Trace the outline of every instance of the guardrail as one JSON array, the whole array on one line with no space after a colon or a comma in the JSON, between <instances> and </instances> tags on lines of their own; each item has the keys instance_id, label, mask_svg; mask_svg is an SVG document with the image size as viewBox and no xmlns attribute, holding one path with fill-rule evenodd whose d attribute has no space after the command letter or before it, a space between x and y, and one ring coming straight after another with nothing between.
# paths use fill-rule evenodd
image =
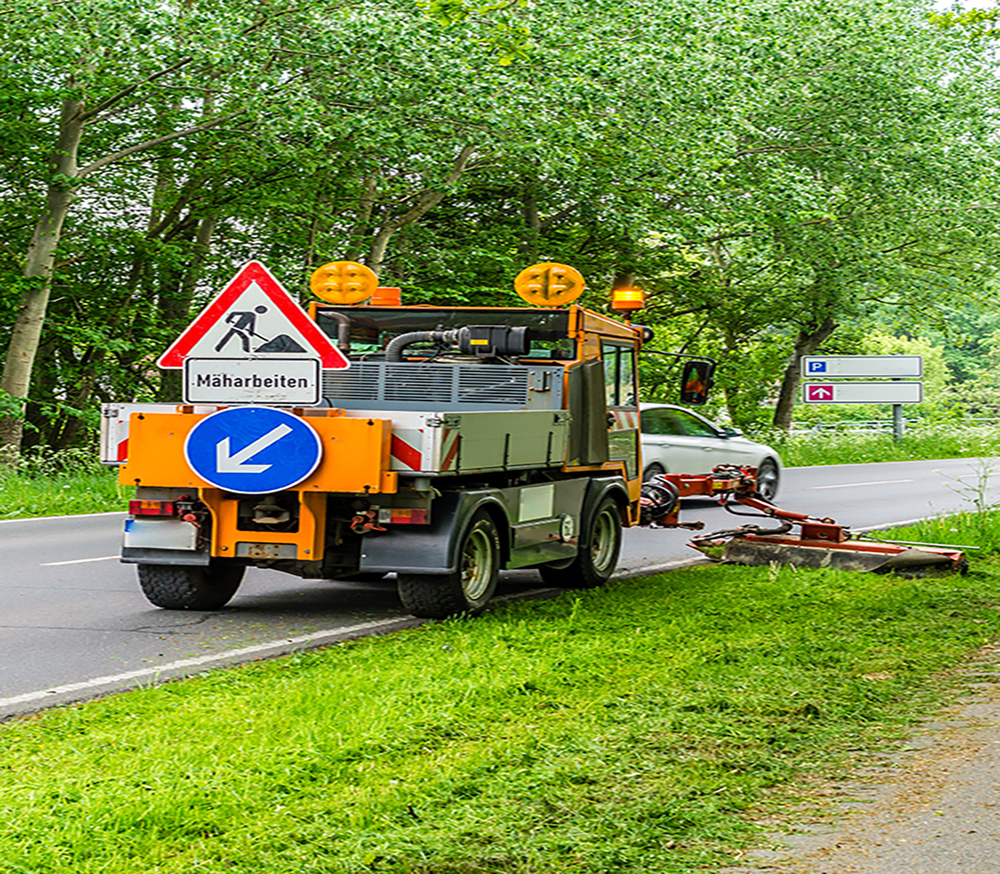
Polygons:
<instances>
[{"instance_id":1,"label":"guardrail","mask_svg":"<svg viewBox=\"0 0 1000 874\"><path fill-rule=\"evenodd\" d=\"M825 431L838 432L892 432L894 426L892 420L883 420L861 421L845 420L836 422L804 423L794 423L791 429L791 434L821 433ZM965 426L975 425L984 426L1000 426L1000 418L976 417L965 417L960 420L956 420L953 424ZM932 424L922 418L904 419L906 429L918 428L925 424Z\"/></svg>"}]
</instances>

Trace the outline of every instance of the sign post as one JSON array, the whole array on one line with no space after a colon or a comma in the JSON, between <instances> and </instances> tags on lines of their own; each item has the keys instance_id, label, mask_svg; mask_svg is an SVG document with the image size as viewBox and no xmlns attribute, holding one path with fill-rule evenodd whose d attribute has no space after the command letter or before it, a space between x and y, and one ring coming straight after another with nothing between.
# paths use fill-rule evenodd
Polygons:
<instances>
[{"instance_id":1,"label":"sign post","mask_svg":"<svg viewBox=\"0 0 1000 874\"><path fill-rule=\"evenodd\" d=\"M902 404L893 404L893 435L895 440L901 440L905 435L905 420L903 416L903 409Z\"/></svg>"},{"instance_id":2,"label":"sign post","mask_svg":"<svg viewBox=\"0 0 1000 874\"><path fill-rule=\"evenodd\" d=\"M893 404L893 435L897 441L905 435L905 423L902 410L903 404L921 403L923 399L923 382L905 382L901 380L923 377L923 357L918 355L877 355L873 356L805 356L802 360L802 376L808 379L838 380L834 382L807 382L802 387L802 401L807 404L848 403ZM861 378L879 378L892 381L870 382L852 381Z\"/></svg>"}]
</instances>

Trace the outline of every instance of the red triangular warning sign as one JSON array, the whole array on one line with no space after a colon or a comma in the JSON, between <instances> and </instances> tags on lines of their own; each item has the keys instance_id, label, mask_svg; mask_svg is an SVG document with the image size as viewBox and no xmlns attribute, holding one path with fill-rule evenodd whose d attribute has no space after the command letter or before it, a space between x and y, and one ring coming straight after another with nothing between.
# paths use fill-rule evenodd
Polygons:
<instances>
[{"instance_id":1,"label":"red triangular warning sign","mask_svg":"<svg viewBox=\"0 0 1000 874\"><path fill-rule=\"evenodd\" d=\"M316 325L262 263L253 260L242 268L221 293L212 300L163 354L156 364L163 369L181 369L186 358L260 358L319 357L322 368L341 369L349 367L349 361Z\"/></svg>"}]
</instances>

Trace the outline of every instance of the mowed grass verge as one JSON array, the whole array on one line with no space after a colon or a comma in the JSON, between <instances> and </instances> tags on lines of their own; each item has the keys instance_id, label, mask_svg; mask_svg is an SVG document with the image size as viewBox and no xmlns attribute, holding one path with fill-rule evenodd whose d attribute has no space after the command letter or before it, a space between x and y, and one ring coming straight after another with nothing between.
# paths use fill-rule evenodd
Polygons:
<instances>
[{"instance_id":1,"label":"mowed grass verge","mask_svg":"<svg viewBox=\"0 0 1000 874\"><path fill-rule=\"evenodd\" d=\"M704 566L538 602L502 606L479 619L441 623L128 693L0 726L0 872L254 872L413 872L421 874L477 874L481 872L687 872L725 865L734 850L760 837L748 813L778 803L773 788L812 784L850 766L853 757L901 735L946 682L940 673L995 636L1000 628L1000 566L981 559L970 576L919 580L831 571Z\"/></svg>"}]
</instances>

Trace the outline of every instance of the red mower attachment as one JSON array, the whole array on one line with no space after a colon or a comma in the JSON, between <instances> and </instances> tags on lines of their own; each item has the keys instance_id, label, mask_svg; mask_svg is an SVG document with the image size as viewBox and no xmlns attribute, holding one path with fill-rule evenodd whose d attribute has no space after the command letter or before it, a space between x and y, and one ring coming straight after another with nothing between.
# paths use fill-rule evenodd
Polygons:
<instances>
[{"instance_id":1,"label":"red mower attachment","mask_svg":"<svg viewBox=\"0 0 1000 874\"><path fill-rule=\"evenodd\" d=\"M679 498L694 496L714 497L733 515L775 519L779 527L765 528L753 523L694 537L689 544L710 557L729 563L752 565L776 564L818 568L827 567L862 571L897 572L916 576L939 572L967 572L968 563L962 547L944 545L868 539L829 518L819 518L782 509L761 498L756 489L756 469L726 465L718 467L709 475L661 474L642 486L640 524L649 527L677 527L701 530L703 523L680 523L679 518ZM735 506L748 507L759 512L740 513Z\"/></svg>"}]
</instances>

